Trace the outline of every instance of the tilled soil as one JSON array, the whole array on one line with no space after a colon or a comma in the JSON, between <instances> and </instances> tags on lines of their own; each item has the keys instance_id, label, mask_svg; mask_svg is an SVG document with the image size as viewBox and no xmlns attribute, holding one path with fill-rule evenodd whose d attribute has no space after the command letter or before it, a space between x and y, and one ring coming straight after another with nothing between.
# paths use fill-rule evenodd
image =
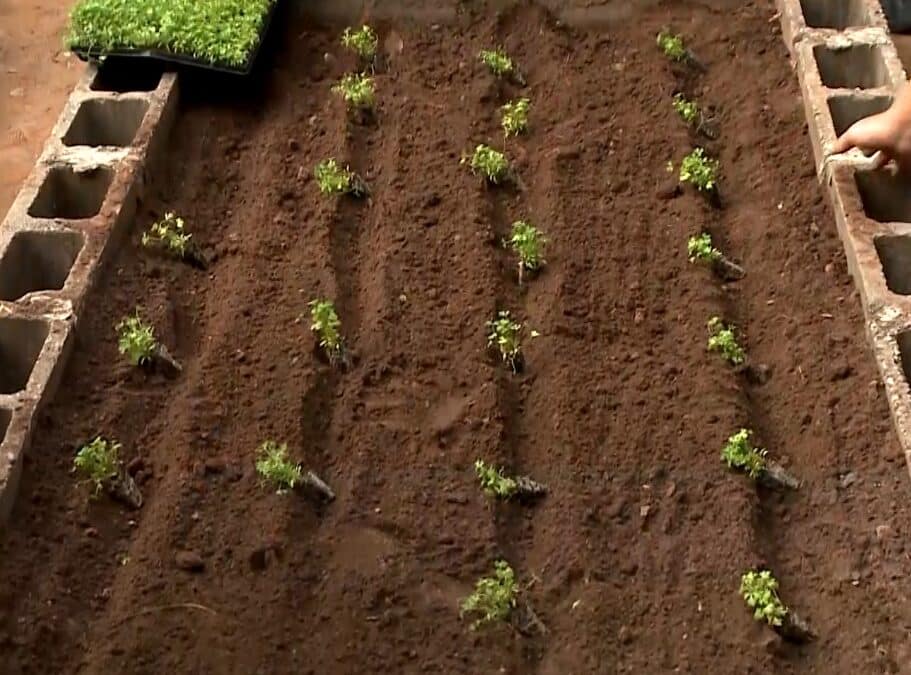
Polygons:
<instances>
[{"instance_id":1,"label":"tilled soil","mask_svg":"<svg viewBox=\"0 0 911 675\"><path fill-rule=\"evenodd\" d=\"M732 9L725 3L665 2L607 33L561 27L541 9L526 5L497 16L465 13L457 26L379 26L386 57L377 77L379 112L373 124L351 123L329 87L354 64L336 45L340 27L285 20L270 73L261 87L212 94L210 87L184 81L184 108L170 148L170 164L80 328L80 341L60 393L41 421L11 524L0 540L0 637L5 673L692 673L899 673L909 659L908 480L832 219L816 184L798 91L768 0ZM99 433L121 440L146 499L139 513L88 496L70 473L74 449ZM458 604L501 557L509 562L546 632L504 625L472 632ZM458 160L479 141L502 145L497 106L520 93L533 101L531 135L506 143L525 189L487 189ZM760 565L775 570L784 600L810 621L820 638L806 647L789 646L751 618L738 593L741 572ZM132 371L118 354L114 325L139 304L185 369L176 382ZM805 483L795 494L759 491L719 462L721 445L742 426ZM329 505L304 493L276 496L254 473L255 448L267 437L290 444L294 458L323 477L338 495ZM214 260L206 273L152 256L138 245L141 230L167 210L177 211ZM697 142L721 160L721 210L691 191L669 196L667 162L678 163ZM495 504L481 493L472 469L477 457L548 484L550 494L537 505ZM316 357L306 302L321 295L335 299L354 363L345 373ZM525 372L514 376L486 350L486 322L505 308L542 334L527 343ZM550 238L545 271L521 287L502 239L517 218L532 218ZM706 351L706 320L715 314L739 326L752 363L770 368L767 382L748 378ZM372 185L368 203L322 197L311 176L316 162L330 155L350 164ZM687 259L686 238L704 230L748 271L745 280L725 285ZM654 35L666 24L683 33L709 71L701 75L671 67L655 46ZM526 89L498 85L476 62L478 50L503 43L528 76ZM694 137L669 105L678 90L710 107L721 134L716 142Z\"/></svg>"}]
</instances>

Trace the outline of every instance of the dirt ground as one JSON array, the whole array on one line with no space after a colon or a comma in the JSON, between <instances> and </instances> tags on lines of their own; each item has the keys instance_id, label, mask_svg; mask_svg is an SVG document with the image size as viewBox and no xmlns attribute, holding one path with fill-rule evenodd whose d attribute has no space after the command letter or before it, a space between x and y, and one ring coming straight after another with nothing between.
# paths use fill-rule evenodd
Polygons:
<instances>
[{"instance_id":1,"label":"dirt ground","mask_svg":"<svg viewBox=\"0 0 911 675\"><path fill-rule=\"evenodd\" d=\"M0 218L4 217L22 182L28 174L62 108L63 103L83 70L81 62L63 49L63 37L67 16L72 0L0 0L0 158Z\"/></svg>"},{"instance_id":2,"label":"dirt ground","mask_svg":"<svg viewBox=\"0 0 911 675\"><path fill-rule=\"evenodd\" d=\"M652 6L636 21L603 33L569 30L537 7L462 16L457 26L379 26L387 59L377 75L379 110L375 123L353 124L329 89L353 65L336 44L341 27L284 19L261 86L225 88L187 80L166 174L157 178L132 235L95 297L59 395L40 421L9 530L0 535L0 641L5 675L60 673L466 673L812 673L823 675L907 672L911 631L908 480L834 224L815 179L798 88L768 0L744 5L673 0ZM118 439L147 500L140 512L128 512L105 500L92 501L70 472L76 448L99 433ZM502 625L472 633L458 605L499 558L509 561L547 633ZM525 189L489 190L459 165L460 156L479 142L502 143L497 106L520 93L533 101L531 134L506 144ZM752 619L737 592L741 572L759 565L775 570L785 601L812 623L820 638L806 647L787 645ZM134 372L118 356L114 325L139 305L186 369L175 382ZM305 494L279 495L261 485L254 471L255 448L268 437L288 443L295 458L330 482L339 498L326 505ZM795 494L765 491L726 470L718 456L724 440L742 426L804 482ZM142 230L169 209L177 211L214 260L205 273L150 255L137 244ZM481 493L471 467L477 457L533 477L551 488L539 505L494 504ZM345 373L315 357L306 304L317 295L334 298L354 363ZM486 322L505 308L542 334L527 345L525 372L513 376L485 350ZM721 209L688 190L672 195L668 171L698 142L721 161ZM545 271L519 289L513 257L501 245L512 220L533 218L550 239ZM738 325L752 363L767 366L768 379L749 378L706 351L706 320L715 314ZM349 164L372 185L369 202L329 199L317 192L311 167L330 154ZM686 240L703 230L746 267L746 279L726 285L686 259ZM502 43L527 73L528 87L499 86L475 62L479 49ZM709 70L702 76L670 66L653 38L667 24L684 34ZM680 91L700 100L719 125L719 140L699 138L682 124L669 102Z\"/></svg>"}]
</instances>

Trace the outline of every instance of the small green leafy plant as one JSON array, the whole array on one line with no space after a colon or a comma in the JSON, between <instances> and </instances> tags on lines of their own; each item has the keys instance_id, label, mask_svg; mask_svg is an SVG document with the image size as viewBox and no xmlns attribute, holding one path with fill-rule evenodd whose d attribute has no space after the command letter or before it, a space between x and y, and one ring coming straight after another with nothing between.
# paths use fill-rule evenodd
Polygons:
<instances>
[{"instance_id":1,"label":"small green leafy plant","mask_svg":"<svg viewBox=\"0 0 911 675\"><path fill-rule=\"evenodd\" d=\"M482 50L478 56L481 61L496 77L508 77L513 76L516 70L514 63L502 47L492 50Z\"/></svg>"},{"instance_id":2,"label":"small green leafy plant","mask_svg":"<svg viewBox=\"0 0 911 675\"><path fill-rule=\"evenodd\" d=\"M521 335L524 329L523 324L513 321L510 312L502 309L495 320L486 322L489 330L488 339L488 346L497 348L503 361L508 364L514 372L518 372L522 363L522 346ZM537 331L532 330L530 334L532 338L538 337Z\"/></svg>"},{"instance_id":3,"label":"small green leafy plant","mask_svg":"<svg viewBox=\"0 0 911 675\"><path fill-rule=\"evenodd\" d=\"M682 37L668 32L662 31L657 36L657 45L667 57L674 61L682 61L686 60L688 55Z\"/></svg>"},{"instance_id":4,"label":"small green leafy plant","mask_svg":"<svg viewBox=\"0 0 911 675\"><path fill-rule=\"evenodd\" d=\"M511 176L511 168L505 154L483 144L479 144L470 158L462 158L462 164L467 163L474 174L483 176L486 180L495 185L508 181Z\"/></svg>"},{"instance_id":5,"label":"small green leafy plant","mask_svg":"<svg viewBox=\"0 0 911 675\"><path fill-rule=\"evenodd\" d=\"M264 480L274 485L277 489L279 494L283 493L294 488L303 481L304 477L303 471L300 465L295 464L289 460L287 445L268 440L259 447L256 468L257 472Z\"/></svg>"},{"instance_id":6,"label":"small green leafy plant","mask_svg":"<svg viewBox=\"0 0 911 675\"><path fill-rule=\"evenodd\" d=\"M518 484L515 479L505 476L502 471L488 465L483 460L479 459L475 463L475 469L484 492L490 496L506 499L513 497L518 492Z\"/></svg>"},{"instance_id":7,"label":"small green leafy plant","mask_svg":"<svg viewBox=\"0 0 911 675\"><path fill-rule=\"evenodd\" d=\"M346 28L342 36L342 45L347 49L352 51L365 61L371 61L375 58L378 45L378 37L372 28L364 24L361 28L356 30L350 27Z\"/></svg>"},{"instance_id":8,"label":"small green leafy plant","mask_svg":"<svg viewBox=\"0 0 911 675\"><path fill-rule=\"evenodd\" d=\"M158 343L155 337L153 328L143 322L137 310L135 315L123 319L117 326L119 337L118 345L120 353L126 355L131 365L138 366L150 364L153 360L158 347Z\"/></svg>"},{"instance_id":9,"label":"small green leafy plant","mask_svg":"<svg viewBox=\"0 0 911 675\"><path fill-rule=\"evenodd\" d=\"M335 159L330 158L322 161L317 164L314 171L315 178L321 193L331 195L349 194L356 197L366 195L366 187L357 175L348 168L340 166Z\"/></svg>"},{"instance_id":10,"label":"small green leafy plant","mask_svg":"<svg viewBox=\"0 0 911 675\"><path fill-rule=\"evenodd\" d=\"M546 262L543 257L543 247L548 242L539 229L529 222L520 220L513 223L509 243L519 258L519 278L521 283L524 271L535 271L541 268Z\"/></svg>"},{"instance_id":11,"label":"small green leafy plant","mask_svg":"<svg viewBox=\"0 0 911 675\"><path fill-rule=\"evenodd\" d=\"M344 361L344 344L340 332L341 323L333 303L329 300L321 299L315 299L309 303L311 314L311 331L317 335L320 347L324 349L331 362Z\"/></svg>"},{"instance_id":12,"label":"small green leafy plant","mask_svg":"<svg viewBox=\"0 0 911 675\"><path fill-rule=\"evenodd\" d=\"M753 611L754 619L764 622L774 627L780 627L788 613L788 609L779 598L778 591L779 584L770 571L763 570L761 571L750 571L743 574L741 579L740 592L746 603Z\"/></svg>"},{"instance_id":13,"label":"small green leafy plant","mask_svg":"<svg viewBox=\"0 0 911 675\"><path fill-rule=\"evenodd\" d=\"M506 136L517 136L524 133L528 130L528 118L531 106L529 98L522 98L517 100L509 102L502 106L501 110L502 114L502 119L501 123Z\"/></svg>"},{"instance_id":14,"label":"small green leafy plant","mask_svg":"<svg viewBox=\"0 0 911 675\"><path fill-rule=\"evenodd\" d=\"M702 148L696 148L682 160L679 177L681 182L688 182L692 184L701 192L715 192L717 184L717 173L719 166L718 161L708 158Z\"/></svg>"},{"instance_id":15,"label":"small green leafy plant","mask_svg":"<svg viewBox=\"0 0 911 675\"><path fill-rule=\"evenodd\" d=\"M352 109L367 110L372 110L375 103L375 89L373 79L365 73L350 73L343 76L340 82L333 87L332 91L341 96Z\"/></svg>"},{"instance_id":16,"label":"small green leafy plant","mask_svg":"<svg viewBox=\"0 0 911 675\"><path fill-rule=\"evenodd\" d=\"M474 592L462 601L460 616L470 614L479 617L472 623L472 629L475 630L491 622L508 620L516 604L517 589L514 571L507 562L498 559L495 563L493 576L480 579L476 584Z\"/></svg>"},{"instance_id":17,"label":"small green leafy plant","mask_svg":"<svg viewBox=\"0 0 911 675\"><path fill-rule=\"evenodd\" d=\"M766 466L766 453L764 449L754 447L751 441L752 432L746 429L742 429L737 433L731 436L723 447L721 455L722 460L730 468L736 469L745 473L754 480L760 477Z\"/></svg>"},{"instance_id":18,"label":"small green leafy plant","mask_svg":"<svg viewBox=\"0 0 911 675\"><path fill-rule=\"evenodd\" d=\"M711 235L707 233L703 233L699 235L691 237L688 241L687 247L690 263L702 262L710 264L714 264L723 257L721 251L713 246Z\"/></svg>"},{"instance_id":19,"label":"small green leafy plant","mask_svg":"<svg viewBox=\"0 0 911 675\"><path fill-rule=\"evenodd\" d=\"M677 93L674 97L672 103L674 109L678 114L687 124L694 125L698 125L701 118L700 110L697 103L693 101L689 101L682 93Z\"/></svg>"},{"instance_id":20,"label":"small green leafy plant","mask_svg":"<svg viewBox=\"0 0 911 675\"><path fill-rule=\"evenodd\" d=\"M152 224L148 232L142 234L142 244L146 247L160 247L178 258L183 258L188 255L192 236L184 231L184 220L169 211L161 221Z\"/></svg>"},{"instance_id":21,"label":"small green leafy plant","mask_svg":"<svg viewBox=\"0 0 911 675\"><path fill-rule=\"evenodd\" d=\"M723 357L733 365L738 366L744 364L746 357L745 352L736 339L735 328L732 326L725 326L719 317L711 317L708 323L708 327L710 335L707 347L709 351L713 351L721 353Z\"/></svg>"},{"instance_id":22,"label":"small green leafy plant","mask_svg":"<svg viewBox=\"0 0 911 675\"><path fill-rule=\"evenodd\" d=\"M120 444L98 437L78 450L73 462L75 470L86 477L93 487L93 493L96 497L104 490L107 483L118 475L120 466L119 457Z\"/></svg>"}]
</instances>

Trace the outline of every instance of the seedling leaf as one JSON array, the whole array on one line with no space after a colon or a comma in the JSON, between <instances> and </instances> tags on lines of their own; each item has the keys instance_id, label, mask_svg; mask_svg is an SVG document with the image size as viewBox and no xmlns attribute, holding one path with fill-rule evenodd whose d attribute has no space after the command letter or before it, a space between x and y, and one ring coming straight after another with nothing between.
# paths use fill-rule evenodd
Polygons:
<instances>
[{"instance_id":1,"label":"seedling leaf","mask_svg":"<svg viewBox=\"0 0 911 675\"><path fill-rule=\"evenodd\" d=\"M503 499L508 499L515 495L518 489L518 485L515 479L505 476L502 471L488 465L483 460L479 459L475 461L475 469L481 484L481 487L488 496L497 497Z\"/></svg>"},{"instance_id":2,"label":"seedling leaf","mask_svg":"<svg viewBox=\"0 0 911 675\"><path fill-rule=\"evenodd\" d=\"M373 79L365 73L350 73L343 76L340 82L333 87L332 91L341 96L352 109L370 110L374 107L375 99L375 91Z\"/></svg>"},{"instance_id":3,"label":"seedling leaf","mask_svg":"<svg viewBox=\"0 0 911 675\"><path fill-rule=\"evenodd\" d=\"M152 224L148 232L142 234L142 245L146 247L160 247L178 258L185 258L188 254L192 235L184 232L184 220L173 213L168 211L162 220Z\"/></svg>"},{"instance_id":4,"label":"seedling leaf","mask_svg":"<svg viewBox=\"0 0 911 675\"><path fill-rule=\"evenodd\" d=\"M356 197L366 194L366 188L357 176L347 167L341 167L335 159L330 158L319 162L314 169L314 175L321 193L331 195L351 194Z\"/></svg>"},{"instance_id":5,"label":"seedling leaf","mask_svg":"<svg viewBox=\"0 0 911 675\"><path fill-rule=\"evenodd\" d=\"M308 304L311 310L311 330L317 335L320 345L325 351L331 362L336 362L344 359L344 344L340 332L341 324L333 303L329 300L323 299L315 299Z\"/></svg>"},{"instance_id":6,"label":"seedling leaf","mask_svg":"<svg viewBox=\"0 0 911 675\"><path fill-rule=\"evenodd\" d=\"M118 345L120 353L126 355L131 365L136 366L145 365L151 363L158 344L152 327L143 322L137 310L135 315L123 319L117 326L119 337Z\"/></svg>"},{"instance_id":7,"label":"seedling leaf","mask_svg":"<svg viewBox=\"0 0 911 675\"><path fill-rule=\"evenodd\" d=\"M532 224L527 221L520 220L513 223L509 244L519 257L519 276L521 281L524 270L535 271L541 268L546 262L543 257L543 248L547 241L543 234Z\"/></svg>"},{"instance_id":8,"label":"seedling leaf","mask_svg":"<svg viewBox=\"0 0 911 675\"><path fill-rule=\"evenodd\" d=\"M463 157L462 164L468 163L473 173L481 175L494 185L507 181L510 177L511 169L509 163L504 154L484 144L479 144L470 158Z\"/></svg>"},{"instance_id":9,"label":"seedling leaf","mask_svg":"<svg viewBox=\"0 0 911 675\"><path fill-rule=\"evenodd\" d=\"M530 100L526 98L522 98L517 100L509 102L502 106L501 110L502 114L502 126L507 137L520 135L528 130L528 117L530 110Z\"/></svg>"},{"instance_id":10,"label":"seedling leaf","mask_svg":"<svg viewBox=\"0 0 911 675\"><path fill-rule=\"evenodd\" d=\"M733 365L737 366L742 365L745 361L745 353L742 347L738 343L736 339L735 330L734 326L725 326L719 317L714 317L708 321L708 327L710 334L707 347L709 351L715 351L721 353L723 357Z\"/></svg>"},{"instance_id":11,"label":"seedling leaf","mask_svg":"<svg viewBox=\"0 0 911 675\"><path fill-rule=\"evenodd\" d=\"M498 48L493 50L482 50L479 55L480 60L487 66L492 73L498 77L503 77L512 76L516 70L513 62L503 48Z\"/></svg>"},{"instance_id":12,"label":"seedling leaf","mask_svg":"<svg viewBox=\"0 0 911 675\"><path fill-rule=\"evenodd\" d=\"M73 461L74 469L86 477L93 487L93 495L98 497L105 488L106 483L118 475L119 469L119 451L121 447L119 443L108 441L100 437L98 437L91 442L81 447L78 451Z\"/></svg>"},{"instance_id":13,"label":"seedling leaf","mask_svg":"<svg viewBox=\"0 0 911 675\"><path fill-rule=\"evenodd\" d=\"M490 331L488 335L488 346L496 347L505 363L509 364L514 372L518 372L521 355L521 334L524 328L523 324L513 321L509 311L504 310L499 312L498 317L494 320L486 323Z\"/></svg>"},{"instance_id":14,"label":"seedling leaf","mask_svg":"<svg viewBox=\"0 0 911 675\"><path fill-rule=\"evenodd\" d=\"M694 125L698 124L701 116L697 102L687 100L683 93L679 93L674 96L672 103L675 110L679 115L687 124Z\"/></svg>"},{"instance_id":15,"label":"seedling leaf","mask_svg":"<svg viewBox=\"0 0 911 675\"><path fill-rule=\"evenodd\" d=\"M514 571L507 562L500 560L495 562L494 576L483 578L476 582L475 591L462 601L460 616L468 614L479 615L472 625L473 631L491 622L508 620L516 604L517 590Z\"/></svg>"},{"instance_id":16,"label":"seedling leaf","mask_svg":"<svg viewBox=\"0 0 911 675\"><path fill-rule=\"evenodd\" d=\"M687 247L690 263L703 262L713 264L722 258L722 254L718 249L713 246L711 235L707 233L703 233L699 235L691 237L688 241Z\"/></svg>"},{"instance_id":17,"label":"seedling leaf","mask_svg":"<svg viewBox=\"0 0 911 675\"><path fill-rule=\"evenodd\" d=\"M657 35L657 45L667 57L674 61L683 61L687 59L688 54L681 36L663 31Z\"/></svg>"},{"instance_id":18,"label":"seedling leaf","mask_svg":"<svg viewBox=\"0 0 911 675\"><path fill-rule=\"evenodd\" d=\"M266 481L276 486L277 492L281 494L290 490L302 482L303 478L303 471L300 465L292 463L288 458L288 449L286 444L281 444L268 440L259 447L256 468L259 475Z\"/></svg>"},{"instance_id":19,"label":"seedling leaf","mask_svg":"<svg viewBox=\"0 0 911 675\"><path fill-rule=\"evenodd\" d=\"M760 448L755 448L751 441L752 432L746 429L742 429L729 438L722 450L721 457L728 467L742 471L755 481L763 472L766 465L765 459L766 451Z\"/></svg>"},{"instance_id":20,"label":"seedling leaf","mask_svg":"<svg viewBox=\"0 0 911 675\"><path fill-rule=\"evenodd\" d=\"M378 43L378 37L372 28L364 24L361 28L356 30L350 27L346 28L342 37L342 45L346 48L354 52L365 61L372 61L376 54Z\"/></svg>"},{"instance_id":21,"label":"seedling leaf","mask_svg":"<svg viewBox=\"0 0 911 675\"><path fill-rule=\"evenodd\" d=\"M754 619L765 622L774 627L780 627L789 611L778 596L778 582L769 570L751 571L742 574L740 592L746 603L753 611Z\"/></svg>"},{"instance_id":22,"label":"seedling leaf","mask_svg":"<svg viewBox=\"0 0 911 675\"><path fill-rule=\"evenodd\" d=\"M705 152L702 148L696 148L682 160L679 177L680 181L692 183L700 192L711 192L715 190L717 182L716 176L719 166L718 161L706 157Z\"/></svg>"}]
</instances>

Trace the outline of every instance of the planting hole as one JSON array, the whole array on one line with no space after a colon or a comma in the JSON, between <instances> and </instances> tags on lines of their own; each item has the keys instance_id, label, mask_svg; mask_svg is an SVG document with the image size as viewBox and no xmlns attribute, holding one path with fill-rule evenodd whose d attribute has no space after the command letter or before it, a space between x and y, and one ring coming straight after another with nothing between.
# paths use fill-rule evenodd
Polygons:
<instances>
[{"instance_id":1,"label":"planting hole","mask_svg":"<svg viewBox=\"0 0 911 675\"><path fill-rule=\"evenodd\" d=\"M840 136L852 125L859 120L885 111L892 105L892 96L859 97L849 96L835 96L829 98L828 102L834 125L836 135Z\"/></svg>"},{"instance_id":2,"label":"planting hole","mask_svg":"<svg viewBox=\"0 0 911 675\"><path fill-rule=\"evenodd\" d=\"M49 325L43 321L0 317L0 394L12 394L22 390L26 387L33 368L49 333Z\"/></svg>"},{"instance_id":3,"label":"planting hole","mask_svg":"<svg viewBox=\"0 0 911 675\"><path fill-rule=\"evenodd\" d=\"M819 45L814 48L814 53L823 84L830 88L873 88L888 85L888 75L879 45L856 44L844 49L832 49L824 45Z\"/></svg>"},{"instance_id":4,"label":"planting hole","mask_svg":"<svg viewBox=\"0 0 911 675\"><path fill-rule=\"evenodd\" d=\"M90 99L81 103L72 123L63 138L63 143L68 146L127 146L131 144L144 117L149 105L147 101L139 99Z\"/></svg>"},{"instance_id":5,"label":"planting hole","mask_svg":"<svg viewBox=\"0 0 911 675\"><path fill-rule=\"evenodd\" d=\"M97 168L87 172L76 173L71 167L54 167L48 173L28 211L29 215L39 218L52 218L73 219L90 218L99 212L113 177L113 170L106 168Z\"/></svg>"},{"instance_id":6,"label":"planting hole","mask_svg":"<svg viewBox=\"0 0 911 675\"><path fill-rule=\"evenodd\" d=\"M911 236L891 235L875 237L874 243L882 265L888 288L895 293L903 295L911 295Z\"/></svg>"},{"instance_id":7,"label":"planting hole","mask_svg":"<svg viewBox=\"0 0 911 675\"><path fill-rule=\"evenodd\" d=\"M120 61L110 60L98 70L90 85L90 90L122 93L131 92L146 92L155 90L158 86L163 72L161 65L134 60L128 60Z\"/></svg>"},{"instance_id":8,"label":"planting hole","mask_svg":"<svg viewBox=\"0 0 911 675\"><path fill-rule=\"evenodd\" d=\"M861 26L869 23L869 16L862 0L801 0L801 6L806 23L809 27L820 28L831 28L841 30L855 26Z\"/></svg>"},{"instance_id":9,"label":"planting hole","mask_svg":"<svg viewBox=\"0 0 911 675\"><path fill-rule=\"evenodd\" d=\"M903 179L886 171L876 171L872 172L857 172L854 177L862 200L865 213L870 218L879 222L911 222L911 186Z\"/></svg>"},{"instance_id":10,"label":"planting hole","mask_svg":"<svg viewBox=\"0 0 911 675\"><path fill-rule=\"evenodd\" d=\"M71 268L83 245L84 237L78 232L61 232L28 231L15 233L0 263L0 301L15 301L29 293L48 290L59 290L63 288Z\"/></svg>"}]
</instances>

